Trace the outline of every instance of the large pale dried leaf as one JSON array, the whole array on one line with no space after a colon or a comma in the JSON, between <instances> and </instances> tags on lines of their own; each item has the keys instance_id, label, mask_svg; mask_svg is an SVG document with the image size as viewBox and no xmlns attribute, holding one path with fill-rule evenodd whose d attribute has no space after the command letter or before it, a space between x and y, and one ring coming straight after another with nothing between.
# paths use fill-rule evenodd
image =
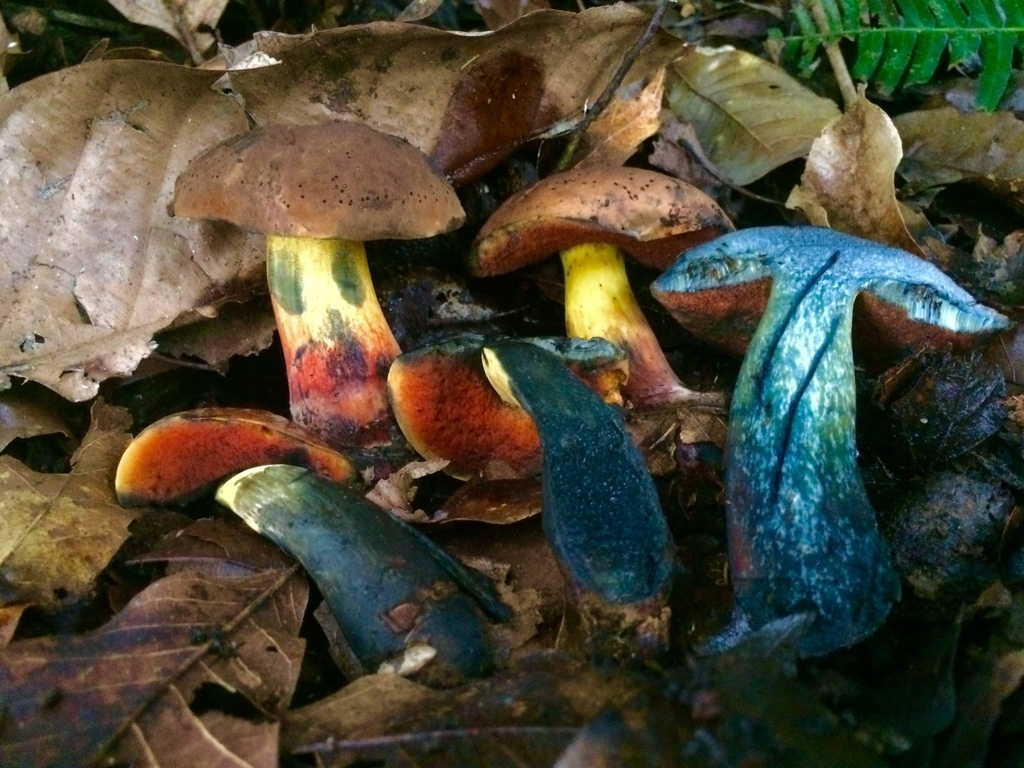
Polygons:
<instances>
[{"instance_id":1,"label":"large pale dried leaf","mask_svg":"<svg viewBox=\"0 0 1024 768\"><path fill-rule=\"evenodd\" d=\"M488 35L464 35L408 24L384 22L325 31L305 37L259 36L260 50L280 61L278 65L230 73L233 85L245 98L246 107L259 123L309 123L335 119L360 121L384 132L400 136L433 157L436 165L455 179L497 162L531 134L569 126L581 117L584 105L597 99L625 54L647 27L647 15L623 4L589 9L579 14L540 10ZM682 43L662 32L644 51L627 76L625 84L650 77L680 50Z\"/></svg>"},{"instance_id":2,"label":"large pale dried leaf","mask_svg":"<svg viewBox=\"0 0 1024 768\"><path fill-rule=\"evenodd\" d=\"M839 109L832 101L817 96L778 67L754 55L729 48L715 49L694 48L688 50L670 65L666 88L667 103L675 114L695 127L702 148L726 179L737 185L749 184L780 165L806 155L813 141L827 124L839 116Z\"/></svg>"},{"instance_id":3,"label":"large pale dried leaf","mask_svg":"<svg viewBox=\"0 0 1024 768\"><path fill-rule=\"evenodd\" d=\"M907 250L918 255L923 253L908 232L895 197L894 173L902 155L900 137L888 115L861 95L855 105L844 115L826 128L812 146L800 185L792 190L786 207L802 209L812 224L831 228Z\"/></svg>"},{"instance_id":4,"label":"large pale dried leaf","mask_svg":"<svg viewBox=\"0 0 1024 768\"><path fill-rule=\"evenodd\" d=\"M57 607L66 599L77 599L90 591L94 579L128 536L127 526L134 516L118 505L114 494L113 479L119 457L130 440L131 417L125 409L107 406L100 402L93 408L91 426L73 457L71 474L43 474L32 471L10 456L0 457L0 576L16 590L23 599L34 601L45 607Z\"/></svg>"},{"instance_id":5,"label":"large pale dried leaf","mask_svg":"<svg viewBox=\"0 0 1024 768\"><path fill-rule=\"evenodd\" d=\"M549 0L474 0L474 7L490 30L496 30L531 12L550 8Z\"/></svg>"},{"instance_id":6,"label":"large pale dried leaf","mask_svg":"<svg viewBox=\"0 0 1024 768\"><path fill-rule=\"evenodd\" d=\"M47 637L11 643L0 662L0 681L5 694L6 718L0 722L0 763L6 766L80 766L122 728L130 728L125 754L134 756L146 745L159 745L174 735L184 747L190 731L161 733L176 695L191 703L211 687L245 696L253 707L274 717L286 711L298 674L305 643L297 637L309 592L303 579L290 570L266 572L246 578L220 578L184 573L165 578L140 593L112 621L91 633L70 637ZM252 755L266 755L265 734L237 734L228 739L224 722L208 728L210 735L238 742L253 739L246 751ZM136 709L149 700L158 705L133 721ZM239 622L234 631L221 631L233 622ZM215 640L210 650L203 644L208 640ZM153 755L159 765L161 755Z\"/></svg>"},{"instance_id":7,"label":"large pale dried leaf","mask_svg":"<svg viewBox=\"0 0 1024 768\"><path fill-rule=\"evenodd\" d=\"M979 182L993 191L1002 199L1019 210L1024 210L1024 123L1010 112L963 114L951 107L910 112L894 118L894 122L906 149L899 173L916 188L942 186L963 180Z\"/></svg>"},{"instance_id":8,"label":"large pale dried leaf","mask_svg":"<svg viewBox=\"0 0 1024 768\"><path fill-rule=\"evenodd\" d=\"M107 0L124 16L135 23L160 29L178 40L194 55L211 46L215 40L212 35L198 30L202 27L215 28L229 0Z\"/></svg>"},{"instance_id":9,"label":"large pale dried leaf","mask_svg":"<svg viewBox=\"0 0 1024 768\"><path fill-rule=\"evenodd\" d=\"M664 92L665 70L661 69L642 89L639 83L625 92L620 92L594 121L584 134L582 148L573 167L622 166L637 150L641 143L659 130L661 106Z\"/></svg>"},{"instance_id":10,"label":"large pale dried leaf","mask_svg":"<svg viewBox=\"0 0 1024 768\"><path fill-rule=\"evenodd\" d=\"M193 311L246 291L248 284L261 280L261 240L224 224L170 218L167 211L176 177L195 153L247 127L243 112L233 101L208 89L216 74L166 64L138 61L96 61L37 78L0 97L0 289L0 387L11 373L37 381L76 401L90 398L105 377L128 374L151 349L151 334Z\"/></svg>"},{"instance_id":11,"label":"large pale dried leaf","mask_svg":"<svg viewBox=\"0 0 1024 768\"><path fill-rule=\"evenodd\" d=\"M53 401L58 399L53 395L48 396L46 390L39 389L38 391L12 390L0 393L0 452L15 438L25 438L39 435L59 433L65 435L69 434L66 423L54 406Z\"/></svg>"}]
</instances>

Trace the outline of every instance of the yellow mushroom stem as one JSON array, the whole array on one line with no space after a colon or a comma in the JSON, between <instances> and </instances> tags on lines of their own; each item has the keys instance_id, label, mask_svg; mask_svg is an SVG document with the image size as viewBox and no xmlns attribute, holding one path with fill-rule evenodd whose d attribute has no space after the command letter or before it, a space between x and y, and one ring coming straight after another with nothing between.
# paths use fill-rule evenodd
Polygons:
<instances>
[{"instance_id":1,"label":"yellow mushroom stem","mask_svg":"<svg viewBox=\"0 0 1024 768\"><path fill-rule=\"evenodd\" d=\"M590 339L600 337L624 347L629 359L630 375L624 389L627 398L637 407L653 407L679 402L720 404L718 394L695 392L683 386L671 368L630 287L621 250L614 245L589 243L572 247L560 252L565 276L565 307L567 334L571 337Z\"/></svg>"},{"instance_id":2,"label":"yellow mushroom stem","mask_svg":"<svg viewBox=\"0 0 1024 768\"><path fill-rule=\"evenodd\" d=\"M378 444L387 440L386 427L389 417L386 383L388 368L401 351L381 311L373 287L363 245L360 241L267 236L267 267L269 288L286 361L292 418L333 446Z\"/></svg>"}]
</instances>

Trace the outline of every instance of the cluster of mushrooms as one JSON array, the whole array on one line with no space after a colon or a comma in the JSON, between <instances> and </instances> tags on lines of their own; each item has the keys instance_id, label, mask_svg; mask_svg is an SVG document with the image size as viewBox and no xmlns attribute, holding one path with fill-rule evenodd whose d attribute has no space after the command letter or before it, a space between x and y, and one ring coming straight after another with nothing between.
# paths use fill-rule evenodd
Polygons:
<instances>
[{"instance_id":1,"label":"cluster of mushrooms","mask_svg":"<svg viewBox=\"0 0 1024 768\"><path fill-rule=\"evenodd\" d=\"M695 335L745 357L731 407L726 473L729 562L739 608L753 627L799 612L813 616L800 648L811 656L849 645L877 629L899 594L899 585L856 466L852 333L855 296L864 290L873 296L857 313L879 343L897 351L937 333L980 333L1003 328L1007 320L975 301L938 270L906 253L821 229L764 228L737 232L713 200L683 181L634 167L577 170L548 177L508 199L480 230L468 266L476 276L497 275L560 253L565 275L566 338L514 340L465 336L403 355L378 305L362 244L369 240L427 238L460 227L465 216L452 186L408 143L354 122L306 126L271 125L237 136L196 157L178 181L172 210L176 216L223 220L266 236L269 290L286 360L292 420L254 411L208 409L171 416L140 432L122 458L115 481L122 504L182 503L218 487L216 498L299 560L319 587L361 668L413 674L441 685L488 673L496 665L488 627L511 616L489 580L458 562L421 533L367 501L353 486L364 451L392 440L398 428L422 457L445 459L453 477L543 475L543 527L568 583L564 634L591 653L622 660L654 658L668 647L675 550L653 480L616 407L721 406L718 395L690 391L675 377L625 278L624 255L665 271L652 293Z\"/></svg>"}]
</instances>

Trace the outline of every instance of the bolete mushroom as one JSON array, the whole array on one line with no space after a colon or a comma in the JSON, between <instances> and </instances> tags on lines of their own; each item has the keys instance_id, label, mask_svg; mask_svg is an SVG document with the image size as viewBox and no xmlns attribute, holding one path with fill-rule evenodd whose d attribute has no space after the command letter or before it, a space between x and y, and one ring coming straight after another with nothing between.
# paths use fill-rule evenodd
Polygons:
<instances>
[{"instance_id":1,"label":"bolete mushroom","mask_svg":"<svg viewBox=\"0 0 1024 768\"><path fill-rule=\"evenodd\" d=\"M507 200L480 230L472 249L470 270L481 277L506 273L560 251L565 275L566 328L569 336L585 338L602 337L623 347L630 361L630 378L623 393L636 406L654 407L675 402L721 404L718 393L700 394L684 387L669 365L630 288L624 265L624 251L645 265L662 270L684 250L733 229L721 208L702 192L680 180L646 170L611 167L571 171L546 178Z\"/></svg>"},{"instance_id":2,"label":"bolete mushroom","mask_svg":"<svg viewBox=\"0 0 1024 768\"><path fill-rule=\"evenodd\" d=\"M144 429L133 439L119 460L115 480L115 488L119 503L126 507L153 504L183 504L208 492L227 477L248 468L273 463L287 463L310 469L336 482L345 482L356 476L356 469L347 459L303 428L284 418L264 411L235 408L206 408L177 413L159 420Z\"/></svg>"},{"instance_id":3,"label":"bolete mushroom","mask_svg":"<svg viewBox=\"0 0 1024 768\"><path fill-rule=\"evenodd\" d=\"M452 187L432 171L425 155L404 141L356 123L331 122L308 126L269 125L234 137L195 157L177 181L172 213L178 216L223 220L266 235L268 283L286 360L292 418L334 446L377 444L386 441L390 420L387 409L386 378L389 366L400 351L376 300L362 243L367 240L425 238L457 228L465 215Z\"/></svg>"},{"instance_id":4,"label":"bolete mushroom","mask_svg":"<svg viewBox=\"0 0 1024 768\"><path fill-rule=\"evenodd\" d=\"M422 534L347 488L295 466L274 465L252 468L227 480L215 497L248 524L298 559L318 586L360 664L375 671L380 667L401 673L419 672L430 682L448 685L486 674L494 667L493 650L482 610L491 620L506 621L512 613L499 599L491 581L461 564Z\"/></svg>"},{"instance_id":5,"label":"bolete mushroom","mask_svg":"<svg viewBox=\"0 0 1024 768\"><path fill-rule=\"evenodd\" d=\"M541 443L534 423L527 413L502 401L486 378L480 357L486 339L477 335L463 335L439 344L404 353L396 359L389 373L388 388L393 413L400 428L412 447L426 459L440 458L448 461L445 472L459 478L524 478L537 474L541 468ZM620 390L629 375L625 355L619 347L602 339L533 339L529 341L549 349L605 400L622 404Z\"/></svg>"},{"instance_id":6,"label":"bolete mushroom","mask_svg":"<svg viewBox=\"0 0 1024 768\"><path fill-rule=\"evenodd\" d=\"M536 425L543 448L543 527L567 580L574 609L562 626L578 636L585 650L622 660L652 656L665 649L670 612L667 602L674 561L674 547L650 472L625 428L621 416L568 371L556 355L531 343L501 342L483 347L484 369L491 384L507 403L525 409Z\"/></svg>"},{"instance_id":7,"label":"bolete mushroom","mask_svg":"<svg viewBox=\"0 0 1024 768\"><path fill-rule=\"evenodd\" d=\"M854 371L851 336L854 300L860 291L869 291L892 308L899 307L912 318L958 332L976 333L1006 328L1006 318L981 305L934 266L903 251L826 229L773 227L743 230L691 250L653 284L655 296L729 288L770 277L772 281L768 304L743 363L731 405L726 462L726 507L730 573L738 603L755 627L792 613L813 612L816 617L799 644L804 655L821 655L852 644L872 633L885 619L901 588L866 494L856 461Z\"/></svg>"}]
</instances>

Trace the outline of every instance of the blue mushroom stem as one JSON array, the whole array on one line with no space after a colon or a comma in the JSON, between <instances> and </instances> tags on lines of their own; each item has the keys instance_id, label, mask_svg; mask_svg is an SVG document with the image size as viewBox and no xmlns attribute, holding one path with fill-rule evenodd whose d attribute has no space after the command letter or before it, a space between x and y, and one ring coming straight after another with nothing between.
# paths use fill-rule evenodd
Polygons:
<instances>
[{"instance_id":1,"label":"blue mushroom stem","mask_svg":"<svg viewBox=\"0 0 1024 768\"><path fill-rule=\"evenodd\" d=\"M772 277L770 299L743 363L732 402L726 458L727 519L730 572L738 602L755 627L793 613L812 612L816 618L800 642L805 655L820 655L857 642L878 628L901 593L899 581L859 473L855 440L855 388L851 336L854 299L864 289L906 310L910 317L959 332L993 331L1007 324L1004 317L982 306L935 267L902 251L824 229L763 228L738 232L691 250L653 285L656 293L696 291Z\"/></svg>"}]
</instances>

